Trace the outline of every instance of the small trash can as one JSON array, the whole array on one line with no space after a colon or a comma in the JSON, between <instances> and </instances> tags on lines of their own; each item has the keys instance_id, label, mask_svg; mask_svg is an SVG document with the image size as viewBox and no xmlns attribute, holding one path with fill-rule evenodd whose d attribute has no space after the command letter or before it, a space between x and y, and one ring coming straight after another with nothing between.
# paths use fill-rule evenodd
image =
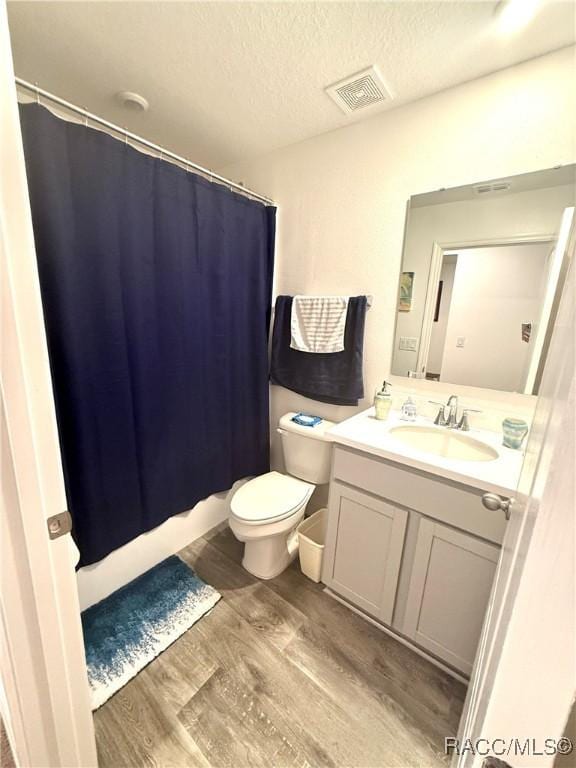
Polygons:
<instances>
[{"instance_id":1,"label":"small trash can","mask_svg":"<svg viewBox=\"0 0 576 768\"><path fill-rule=\"evenodd\" d=\"M314 582L320 582L321 578L327 519L327 508L321 508L300 523L297 529L299 542L299 557L301 569L304 574Z\"/></svg>"}]
</instances>

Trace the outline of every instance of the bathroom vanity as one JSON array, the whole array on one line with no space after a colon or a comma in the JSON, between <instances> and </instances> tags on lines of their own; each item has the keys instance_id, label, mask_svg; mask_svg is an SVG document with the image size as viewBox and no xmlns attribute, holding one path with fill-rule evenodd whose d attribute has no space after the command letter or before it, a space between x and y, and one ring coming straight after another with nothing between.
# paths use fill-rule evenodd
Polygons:
<instances>
[{"instance_id":1,"label":"bathroom vanity","mask_svg":"<svg viewBox=\"0 0 576 768\"><path fill-rule=\"evenodd\" d=\"M506 517L502 509L488 510L482 504L483 493L490 492L506 497L512 495L521 469L522 453L502 447L497 434L475 431L460 435L423 419L409 425L392 415L386 422L376 421L372 408L338 425L330 432L334 444L329 501L329 512L322 580L331 592L382 625L399 634L425 652L467 677L471 672L506 527Z\"/></svg>"}]
</instances>

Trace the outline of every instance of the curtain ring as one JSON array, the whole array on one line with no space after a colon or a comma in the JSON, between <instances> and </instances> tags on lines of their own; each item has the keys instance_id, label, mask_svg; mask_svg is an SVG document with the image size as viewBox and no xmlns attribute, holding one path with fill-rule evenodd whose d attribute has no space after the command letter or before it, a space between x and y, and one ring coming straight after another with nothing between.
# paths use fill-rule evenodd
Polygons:
<instances>
[{"instance_id":1,"label":"curtain ring","mask_svg":"<svg viewBox=\"0 0 576 768\"><path fill-rule=\"evenodd\" d=\"M128 144L128 135L126 126L124 126L124 130L125 146L129 145Z\"/></svg>"},{"instance_id":2,"label":"curtain ring","mask_svg":"<svg viewBox=\"0 0 576 768\"><path fill-rule=\"evenodd\" d=\"M86 108L86 107L83 108L84 114L84 127L88 128L88 112Z\"/></svg>"},{"instance_id":3,"label":"curtain ring","mask_svg":"<svg viewBox=\"0 0 576 768\"><path fill-rule=\"evenodd\" d=\"M38 82L35 82L34 85L35 85L36 97L36 101L37 105L40 105L40 98Z\"/></svg>"}]
</instances>

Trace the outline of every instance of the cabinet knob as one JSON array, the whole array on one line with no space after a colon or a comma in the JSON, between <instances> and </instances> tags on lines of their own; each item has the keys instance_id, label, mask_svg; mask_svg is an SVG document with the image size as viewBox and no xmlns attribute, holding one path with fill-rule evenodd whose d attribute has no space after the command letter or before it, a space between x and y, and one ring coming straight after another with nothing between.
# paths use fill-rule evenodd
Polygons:
<instances>
[{"instance_id":1,"label":"cabinet knob","mask_svg":"<svg viewBox=\"0 0 576 768\"><path fill-rule=\"evenodd\" d=\"M494 493L485 493L482 497L482 503L485 508L491 511L503 510L506 520L510 520L510 507L514 500L510 498L502 497Z\"/></svg>"}]
</instances>

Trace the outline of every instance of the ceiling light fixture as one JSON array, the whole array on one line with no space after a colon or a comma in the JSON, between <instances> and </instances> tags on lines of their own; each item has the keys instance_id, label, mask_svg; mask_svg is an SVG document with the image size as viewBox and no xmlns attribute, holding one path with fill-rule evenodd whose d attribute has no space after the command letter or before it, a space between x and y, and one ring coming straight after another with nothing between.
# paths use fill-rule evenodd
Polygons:
<instances>
[{"instance_id":1,"label":"ceiling light fixture","mask_svg":"<svg viewBox=\"0 0 576 768\"><path fill-rule=\"evenodd\" d=\"M528 24L535 15L542 0L501 0L496 9L498 17L497 21L499 31L503 34L512 34Z\"/></svg>"},{"instance_id":2,"label":"ceiling light fixture","mask_svg":"<svg viewBox=\"0 0 576 768\"><path fill-rule=\"evenodd\" d=\"M144 97L137 93L126 91L116 93L116 99L128 110L134 112L146 112L149 108L149 103Z\"/></svg>"}]
</instances>

